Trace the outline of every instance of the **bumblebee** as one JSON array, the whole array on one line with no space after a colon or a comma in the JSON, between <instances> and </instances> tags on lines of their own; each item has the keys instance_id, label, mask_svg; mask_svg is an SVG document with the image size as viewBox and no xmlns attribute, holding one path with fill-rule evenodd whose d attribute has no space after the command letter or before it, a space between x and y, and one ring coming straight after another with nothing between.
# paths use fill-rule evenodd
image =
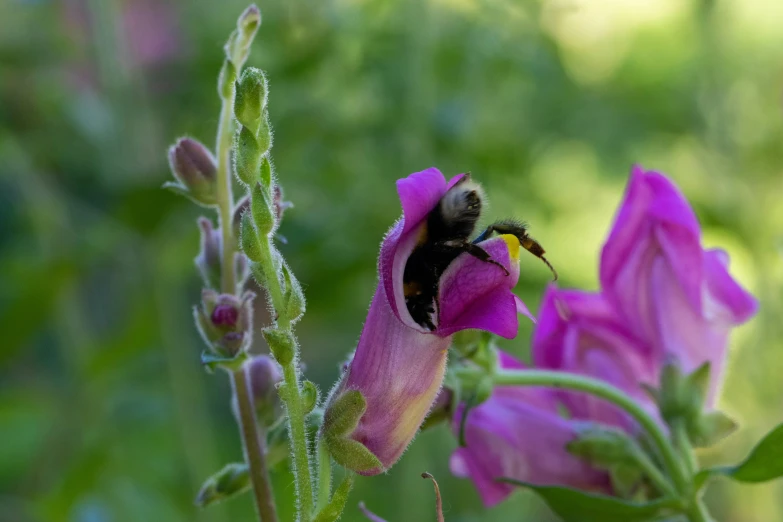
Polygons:
<instances>
[{"instance_id":1,"label":"bumblebee","mask_svg":"<svg viewBox=\"0 0 783 522\"><path fill-rule=\"evenodd\" d=\"M470 240L480 216L484 197L481 187L470 179L468 173L446 192L432 211L428 214L422 235L407 261L403 274L404 294L407 308L415 322L431 331L436 328L434 320L437 316L439 280L451 262L463 253L467 253L482 261L496 265L508 275L508 271L503 265L492 259L490 255L477 244L491 237L493 233L512 234L518 238L521 246L542 260L551 270L556 281L557 273L544 256L545 251L540 244L529 236L525 224L514 220L503 220L491 224L474 240Z\"/></svg>"}]
</instances>

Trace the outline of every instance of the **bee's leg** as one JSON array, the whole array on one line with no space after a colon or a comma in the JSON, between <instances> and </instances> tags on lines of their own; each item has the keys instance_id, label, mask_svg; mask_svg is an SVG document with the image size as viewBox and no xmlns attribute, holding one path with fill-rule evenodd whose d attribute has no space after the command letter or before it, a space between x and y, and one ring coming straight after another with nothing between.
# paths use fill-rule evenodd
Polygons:
<instances>
[{"instance_id":1,"label":"bee's leg","mask_svg":"<svg viewBox=\"0 0 783 522\"><path fill-rule=\"evenodd\" d=\"M539 258L549 267L553 274L555 282L559 277L555 269L544 256L545 252L544 248L535 240L528 235L527 231L527 227L524 223L508 220L510 221L500 221L490 225L472 242L475 244L488 239L495 232L502 234L511 234L518 238L520 245L532 254Z\"/></svg>"},{"instance_id":2,"label":"bee's leg","mask_svg":"<svg viewBox=\"0 0 783 522\"><path fill-rule=\"evenodd\" d=\"M478 259L484 262L492 264L497 266L503 270L506 276L510 275L508 269L500 263L492 259L489 253L479 246L473 243L466 241L448 241L441 244L445 247L452 249L461 253L465 252Z\"/></svg>"}]
</instances>

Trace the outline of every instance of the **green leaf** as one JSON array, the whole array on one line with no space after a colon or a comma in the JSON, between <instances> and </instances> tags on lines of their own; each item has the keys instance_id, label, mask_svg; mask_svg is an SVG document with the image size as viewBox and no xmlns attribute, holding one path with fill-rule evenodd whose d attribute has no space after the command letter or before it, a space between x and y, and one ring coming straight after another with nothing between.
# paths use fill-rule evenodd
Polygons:
<instances>
[{"instance_id":1,"label":"green leaf","mask_svg":"<svg viewBox=\"0 0 783 522\"><path fill-rule=\"evenodd\" d=\"M345 438L324 438L328 451L337 463L346 468L358 472L363 472L378 469L383 469L383 466L379 459L365 446L357 441Z\"/></svg>"},{"instance_id":2,"label":"green leaf","mask_svg":"<svg viewBox=\"0 0 783 522\"><path fill-rule=\"evenodd\" d=\"M353 474L349 473L343 480L337 488L328 504L320 511L314 519L314 522L333 522L339 519L345 508L353 483Z\"/></svg>"},{"instance_id":3,"label":"green leaf","mask_svg":"<svg viewBox=\"0 0 783 522\"><path fill-rule=\"evenodd\" d=\"M217 368L223 368L232 372L238 370L247 359L248 357L245 352L239 352L234 358L223 357L204 351L201 355L201 362L208 370L213 371Z\"/></svg>"},{"instance_id":4,"label":"green leaf","mask_svg":"<svg viewBox=\"0 0 783 522\"><path fill-rule=\"evenodd\" d=\"M236 496L250 489L251 484L248 467L246 463L230 463L206 480L195 499L195 503L198 507L203 508L214 503Z\"/></svg>"},{"instance_id":5,"label":"green leaf","mask_svg":"<svg viewBox=\"0 0 783 522\"><path fill-rule=\"evenodd\" d=\"M709 469L701 471L695 479L698 486L702 486L710 476L721 475L726 476L738 482L747 483L760 483L780 478L783 474L783 424L780 424L765 436L756 446L742 463L736 466L729 466Z\"/></svg>"},{"instance_id":6,"label":"green leaf","mask_svg":"<svg viewBox=\"0 0 783 522\"><path fill-rule=\"evenodd\" d=\"M512 479L504 478L499 481L533 489L564 522L641 522L669 514L674 514L678 504L677 499L666 499L643 503L637 503L623 500L618 498L589 493L573 489L553 486L540 486Z\"/></svg>"},{"instance_id":7,"label":"green leaf","mask_svg":"<svg viewBox=\"0 0 783 522\"><path fill-rule=\"evenodd\" d=\"M694 447L701 448L712 446L724 438L729 436L737 430L738 426L736 422L724 413L719 411L713 411L704 414L695 422L688 426L688 431L689 437Z\"/></svg>"},{"instance_id":8,"label":"green leaf","mask_svg":"<svg viewBox=\"0 0 783 522\"><path fill-rule=\"evenodd\" d=\"M348 390L343 392L333 399L331 403L327 406L324 419L323 432L325 437L337 438L350 435L356 428L367 407L366 401L362 393L358 390Z\"/></svg>"}]
</instances>

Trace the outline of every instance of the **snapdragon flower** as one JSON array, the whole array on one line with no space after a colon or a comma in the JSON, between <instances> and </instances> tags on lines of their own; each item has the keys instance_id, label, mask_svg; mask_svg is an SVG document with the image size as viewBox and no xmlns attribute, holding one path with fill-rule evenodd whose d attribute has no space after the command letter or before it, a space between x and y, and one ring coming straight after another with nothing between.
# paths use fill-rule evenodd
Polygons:
<instances>
[{"instance_id":1,"label":"snapdragon flower","mask_svg":"<svg viewBox=\"0 0 783 522\"><path fill-rule=\"evenodd\" d=\"M517 283L519 273L518 258L520 244L516 236L504 235L481 242L480 246L509 272L463 253L446 268L439 282L437 327L430 332L416 323L406 308L403 286L403 275L406 263L426 225L426 218L449 188L463 178L460 174L447 182L437 169L431 168L400 180L396 183L404 214L387 235L382 243L378 266L379 280L356 351L331 395L325 413L322 435L335 459L342 465L366 475L373 475L385 471L395 463L416 434L442 385L451 338L454 333L469 328L481 329L506 338L515 338L518 328L518 310L530 314L511 290Z\"/></svg>"}]
</instances>

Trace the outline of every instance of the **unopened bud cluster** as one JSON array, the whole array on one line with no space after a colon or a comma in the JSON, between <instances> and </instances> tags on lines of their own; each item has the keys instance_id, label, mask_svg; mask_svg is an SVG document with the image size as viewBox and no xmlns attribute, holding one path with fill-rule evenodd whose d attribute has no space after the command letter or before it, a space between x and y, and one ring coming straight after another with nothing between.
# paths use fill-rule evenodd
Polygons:
<instances>
[{"instance_id":1,"label":"unopened bud cluster","mask_svg":"<svg viewBox=\"0 0 783 522\"><path fill-rule=\"evenodd\" d=\"M268 277L277 277L283 293L279 302L272 303L278 316L283 316L287 323L292 323L299 319L304 312L305 304L303 293L300 285L274 246L272 240L284 212L291 205L283 200L282 190L274 181L269 154L272 143L272 135L267 112L267 83L263 71L253 68L247 68L236 85L236 95L234 107L235 116L240 125L235 140L235 170L237 177L248 189L248 193L235 208L234 221L239 227L241 249L250 261L250 269L261 286L269 287ZM285 341L278 332L272 331L264 334L276 359L283 365L288 364L295 353L295 344ZM271 259L266 258L271 251Z\"/></svg>"}]
</instances>

